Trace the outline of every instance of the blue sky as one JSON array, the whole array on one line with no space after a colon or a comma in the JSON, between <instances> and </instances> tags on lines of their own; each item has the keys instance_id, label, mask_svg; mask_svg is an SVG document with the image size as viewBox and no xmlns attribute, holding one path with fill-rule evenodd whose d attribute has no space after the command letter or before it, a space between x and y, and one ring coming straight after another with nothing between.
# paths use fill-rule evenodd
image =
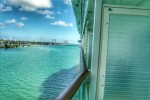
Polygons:
<instances>
[{"instance_id":1,"label":"blue sky","mask_svg":"<svg viewBox=\"0 0 150 100\"><path fill-rule=\"evenodd\" d=\"M77 31L75 19L71 3L71 0L0 0L0 38L9 39L11 36L11 39L22 40L44 41L52 41L52 39L58 39L56 40L60 42L66 40L67 40L71 43L76 43L80 36L79 35Z\"/></svg>"}]
</instances>

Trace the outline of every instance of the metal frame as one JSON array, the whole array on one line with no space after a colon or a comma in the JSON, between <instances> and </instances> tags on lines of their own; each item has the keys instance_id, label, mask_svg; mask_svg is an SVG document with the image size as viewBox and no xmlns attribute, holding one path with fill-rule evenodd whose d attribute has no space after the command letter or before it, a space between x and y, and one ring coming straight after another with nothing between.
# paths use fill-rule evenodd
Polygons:
<instances>
[{"instance_id":1,"label":"metal frame","mask_svg":"<svg viewBox=\"0 0 150 100\"><path fill-rule=\"evenodd\" d=\"M88 100L96 100L98 96L98 88L97 90L98 81L99 65L99 58L100 46L100 42L101 26L101 17L102 13L101 15L102 9L102 0L95 0L94 7L95 7L94 10L94 17L93 32L93 36L92 45L92 49L91 64L91 77L90 92L90 99Z\"/></svg>"},{"instance_id":2,"label":"metal frame","mask_svg":"<svg viewBox=\"0 0 150 100\"><path fill-rule=\"evenodd\" d=\"M101 42L100 40L101 44L100 51L101 51L100 54L100 58L99 62L100 64L99 68L100 66L99 86L98 88L99 90L98 100L103 100L104 98L105 86L106 66L107 54L108 38L109 32L109 28L110 14L118 14L133 15L146 16L150 16L150 9L146 9L138 8L139 7L135 8L132 7L118 6L104 5L103 12L103 17L102 21L103 19L102 26L103 24L102 28L101 37Z\"/></svg>"}]
</instances>

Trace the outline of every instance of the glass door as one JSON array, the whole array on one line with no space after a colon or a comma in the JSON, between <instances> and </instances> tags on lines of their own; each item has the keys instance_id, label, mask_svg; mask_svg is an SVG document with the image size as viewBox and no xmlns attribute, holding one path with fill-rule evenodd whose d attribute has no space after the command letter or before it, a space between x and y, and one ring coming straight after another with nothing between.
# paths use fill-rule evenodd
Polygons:
<instances>
[{"instance_id":1,"label":"glass door","mask_svg":"<svg viewBox=\"0 0 150 100\"><path fill-rule=\"evenodd\" d=\"M102 39L101 52L100 68L99 93L99 100L150 100L150 10L141 9L137 8L125 8L106 7L104 8L103 23Z\"/></svg>"}]
</instances>

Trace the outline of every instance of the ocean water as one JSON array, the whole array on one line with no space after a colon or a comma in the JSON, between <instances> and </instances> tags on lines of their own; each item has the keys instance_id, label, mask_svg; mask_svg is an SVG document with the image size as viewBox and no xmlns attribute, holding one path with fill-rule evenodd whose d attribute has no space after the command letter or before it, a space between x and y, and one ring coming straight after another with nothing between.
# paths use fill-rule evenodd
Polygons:
<instances>
[{"instance_id":1,"label":"ocean water","mask_svg":"<svg viewBox=\"0 0 150 100\"><path fill-rule=\"evenodd\" d=\"M42 46L40 47L30 47L24 48L4 49L0 49L0 100L55 100L55 99L64 89L64 88L68 86L77 75L78 71L78 67L80 56L80 47L78 46Z\"/></svg>"}]
</instances>

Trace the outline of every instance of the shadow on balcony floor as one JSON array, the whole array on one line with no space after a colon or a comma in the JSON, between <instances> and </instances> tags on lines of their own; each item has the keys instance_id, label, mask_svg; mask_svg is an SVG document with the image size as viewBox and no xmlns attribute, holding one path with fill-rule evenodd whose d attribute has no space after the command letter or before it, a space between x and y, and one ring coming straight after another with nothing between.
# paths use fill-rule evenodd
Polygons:
<instances>
[{"instance_id":1,"label":"shadow on balcony floor","mask_svg":"<svg viewBox=\"0 0 150 100\"><path fill-rule=\"evenodd\" d=\"M69 69L65 69L54 74L48 77L42 85L40 91L42 91L42 93L39 98L39 100L55 100L58 95L70 84L77 75L78 71L78 65L74 66L73 68Z\"/></svg>"}]
</instances>

